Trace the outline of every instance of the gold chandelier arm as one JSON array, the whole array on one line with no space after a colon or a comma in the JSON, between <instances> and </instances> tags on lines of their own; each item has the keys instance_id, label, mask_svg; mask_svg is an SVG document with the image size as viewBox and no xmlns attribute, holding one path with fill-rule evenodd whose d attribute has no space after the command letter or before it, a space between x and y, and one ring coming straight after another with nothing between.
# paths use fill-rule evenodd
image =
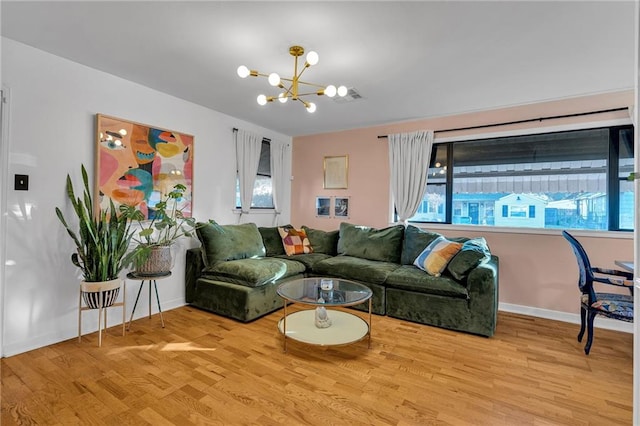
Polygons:
<instances>
[{"instance_id":1,"label":"gold chandelier arm","mask_svg":"<svg viewBox=\"0 0 640 426\"><path fill-rule=\"evenodd\" d=\"M301 84L320 88L324 88L327 86L325 85L324 85L298 80L298 84ZM262 73L252 70L250 76L257 77L259 76L268 78L270 74L266 74ZM279 80L288 82L293 83L294 80L290 78L281 77Z\"/></svg>"},{"instance_id":2,"label":"gold chandelier arm","mask_svg":"<svg viewBox=\"0 0 640 426\"><path fill-rule=\"evenodd\" d=\"M306 82L302 81L298 81L299 84L302 84L315 87L324 89L326 86L327 85L322 85L314 83Z\"/></svg>"},{"instance_id":3,"label":"gold chandelier arm","mask_svg":"<svg viewBox=\"0 0 640 426\"><path fill-rule=\"evenodd\" d=\"M284 90L288 97L290 97L287 95L292 95L293 93L292 88L293 90L293 86L292 85L288 87L288 88L281 84L278 87Z\"/></svg>"},{"instance_id":4,"label":"gold chandelier arm","mask_svg":"<svg viewBox=\"0 0 640 426\"><path fill-rule=\"evenodd\" d=\"M268 74L264 74L259 72L256 70L250 70L250 72L248 76L255 77L261 76L262 77L267 77L268 79Z\"/></svg>"},{"instance_id":5,"label":"gold chandelier arm","mask_svg":"<svg viewBox=\"0 0 640 426\"><path fill-rule=\"evenodd\" d=\"M300 93L298 95L299 97L304 96L316 95L320 96L324 95L324 91L323 90L319 90L314 92Z\"/></svg>"}]
</instances>

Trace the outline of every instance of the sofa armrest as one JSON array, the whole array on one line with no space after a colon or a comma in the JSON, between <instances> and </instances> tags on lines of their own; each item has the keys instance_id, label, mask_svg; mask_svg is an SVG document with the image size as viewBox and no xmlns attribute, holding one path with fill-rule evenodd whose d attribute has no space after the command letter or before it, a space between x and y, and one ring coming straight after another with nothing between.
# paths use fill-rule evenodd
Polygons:
<instances>
[{"instance_id":1,"label":"sofa armrest","mask_svg":"<svg viewBox=\"0 0 640 426\"><path fill-rule=\"evenodd\" d=\"M479 334L490 336L494 334L497 321L498 302L499 264L499 258L493 254L489 260L479 265L470 272L467 279L467 286L469 294L469 306L472 317L472 321Z\"/></svg>"},{"instance_id":2,"label":"sofa armrest","mask_svg":"<svg viewBox=\"0 0 640 426\"><path fill-rule=\"evenodd\" d=\"M197 279L199 278L204 267L201 248L198 247L189 249L186 252L185 281L185 299L186 303L190 303L194 301Z\"/></svg>"}]
</instances>

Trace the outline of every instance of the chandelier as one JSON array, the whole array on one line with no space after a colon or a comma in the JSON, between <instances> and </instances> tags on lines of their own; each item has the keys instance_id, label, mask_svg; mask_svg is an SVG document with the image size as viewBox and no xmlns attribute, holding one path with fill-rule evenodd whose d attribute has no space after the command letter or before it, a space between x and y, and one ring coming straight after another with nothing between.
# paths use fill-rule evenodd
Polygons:
<instances>
[{"instance_id":1,"label":"chandelier","mask_svg":"<svg viewBox=\"0 0 640 426\"><path fill-rule=\"evenodd\" d=\"M239 77L244 78L249 76L258 77L267 77L270 85L283 90L275 96L267 96L261 93L257 98L258 105L264 105L277 99L279 102L284 103L289 99L293 101L300 101L305 107L308 112L313 113L316 109L316 104L300 98L312 95L333 97L337 95L343 97L348 93L348 89L344 86L337 87L333 85L324 86L322 85L301 81L300 78L306 69L318 63L319 57L315 51L311 51L307 53L305 62L298 73L298 58L304 54L304 48L300 46L291 46L288 51L294 58L294 70L292 78L282 78L276 73L265 74L261 73L256 70L251 70L244 65L238 66L237 73ZM312 90L300 94L300 85L307 86L304 90Z\"/></svg>"}]
</instances>

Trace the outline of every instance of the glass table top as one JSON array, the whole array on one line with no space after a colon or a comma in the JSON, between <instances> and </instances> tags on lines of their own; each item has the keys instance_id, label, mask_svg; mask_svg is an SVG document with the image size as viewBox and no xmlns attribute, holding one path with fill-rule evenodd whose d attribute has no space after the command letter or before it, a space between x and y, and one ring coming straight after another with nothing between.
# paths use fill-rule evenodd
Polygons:
<instances>
[{"instance_id":1,"label":"glass table top","mask_svg":"<svg viewBox=\"0 0 640 426\"><path fill-rule=\"evenodd\" d=\"M357 282L336 278L313 277L289 281L281 284L277 289L277 293L282 297L290 301L312 305L335 306L349 306L361 303L371 298L373 292L366 286Z\"/></svg>"}]
</instances>

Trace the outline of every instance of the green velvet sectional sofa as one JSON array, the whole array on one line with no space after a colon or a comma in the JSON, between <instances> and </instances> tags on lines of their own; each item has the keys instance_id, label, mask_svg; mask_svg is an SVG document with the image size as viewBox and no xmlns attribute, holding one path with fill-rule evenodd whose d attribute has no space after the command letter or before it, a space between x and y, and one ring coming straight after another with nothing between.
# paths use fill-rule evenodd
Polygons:
<instances>
[{"instance_id":1,"label":"green velvet sectional sofa","mask_svg":"<svg viewBox=\"0 0 640 426\"><path fill-rule=\"evenodd\" d=\"M236 225L220 225L213 222L199 225L197 232L201 247L188 250L186 254L186 302L190 305L245 322L250 321L281 308L284 303L275 291L281 282L308 276L321 276L342 278L360 282L373 290L372 307L374 313L434 326L486 336L493 336L496 324L498 299L498 258L490 253L484 239L450 238L462 244L462 248L447 264L440 276L433 276L415 266L414 261L426 247L440 235L410 225L406 228L401 225L378 229L342 223L339 230L329 232L303 227L314 252L287 256L277 227L258 227L252 223ZM355 309L366 309L364 304Z\"/></svg>"}]
</instances>

